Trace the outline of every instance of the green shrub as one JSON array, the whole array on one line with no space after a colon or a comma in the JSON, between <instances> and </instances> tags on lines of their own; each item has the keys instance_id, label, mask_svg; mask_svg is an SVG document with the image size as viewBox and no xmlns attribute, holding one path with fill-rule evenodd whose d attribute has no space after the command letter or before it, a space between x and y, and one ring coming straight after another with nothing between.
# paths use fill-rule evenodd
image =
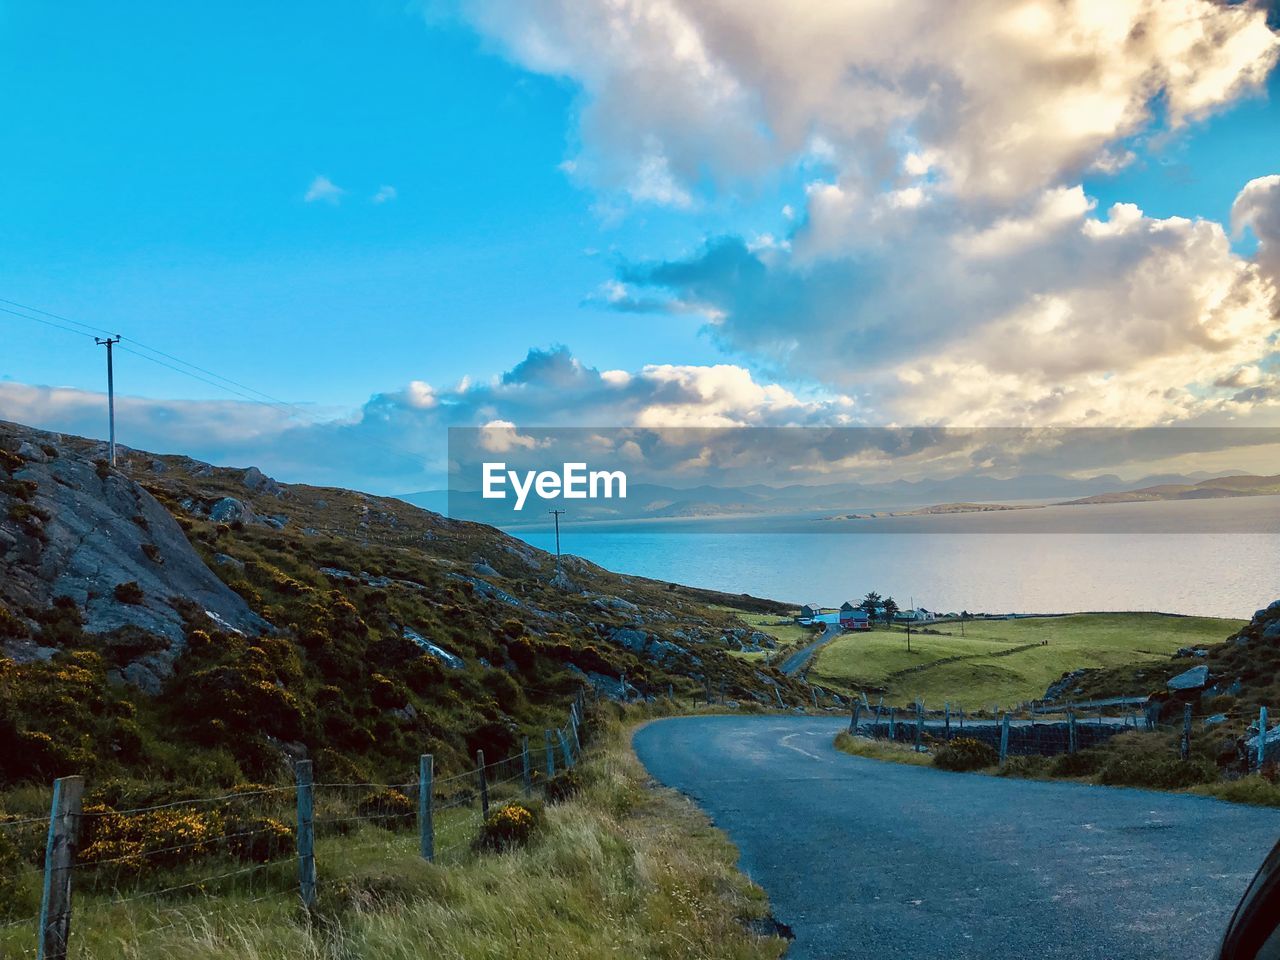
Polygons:
<instances>
[{"instance_id":1,"label":"green shrub","mask_svg":"<svg viewBox=\"0 0 1280 960\"><path fill-rule=\"evenodd\" d=\"M392 788L387 788L370 794L361 799L357 805L357 814L372 823L387 829L407 829L413 827L416 805L405 793Z\"/></svg>"},{"instance_id":2,"label":"green shrub","mask_svg":"<svg viewBox=\"0 0 1280 960\"><path fill-rule=\"evenodd\" d=\"M998 754L991 746L974 738L962 737L950 741L934 755L933 764L942 769L954 771L968 771L980 769L994 765L998 762Z\"/></svg>"},{"instance_id":3,"label":"green shrub","mask_svg":"<svg viewBox=\"0 0 1280 960\"><path fill-rule=\"evenodd\" d=\"M1049 771L1052 776L1068 778L1090 776L1098 772L1105 758L1091 750L1082 752L1061 754L1053 758L1049 766Z\"/></svg>"},{"instance_id":4,"label":"green shrub","mask_svg":"<svg viewBox=\"0 0 1280 960\"><path fill-rule=\"evenodd\" d=\"M258 863L264 863L292 852L295 844L295 833L293 828L275 818L256 816L227 820L225 829L227 853L238 859Z\"/></svg>"},{"instance_id":5,"label":"green shrub","mask_svg":"<svg viewBox=\"0 0 1280 960\"><path fill-rule=\"evenodd\" d=\"M545 790L548 801L554 803L564 802L580 793L584 785L582 778L575 767L561 772L551 779L547 781Z\"/></svg>"},{"instance_id":6,"label":"green shrub","mask_svg":"<svg viewBox=\"0 0 1280 960\"><path fill-rule=\"evenodd\" d=\"M4 605L0 603L0 638L16 638L26 636L28 631L22 620L9 611Z\"/></svg>"},{"instance_id":7,"label":"green shrub","mask_svg":"<svg viewBox=\"0 0 1280 960\"><path fill-rule=\"evenodd\" d=\"M544 818L541 808L534 804L511 802L491 811L475 841L475 848L501 852L526 846L541 826Z\"/></svg>"},{"instance_id":8,"label":"green shrub","mask_svg":"<svg viewBox=\"0 0 1280 960\"><path fill-rule=\"evenodd\" d=\"M1203 760L1184 760L1166 757L1141 757L1125 756L1112 758L1101 769L1100 782L1107 785L1147 787L1159 789L1181 789L1218 780L1217 768L1211 763Z\"/></svg>"},{"instance_id":9,"label":"green shrub","mask_svg":"<svg viewBox=\"0 0 1280 960\"><path fill-rule=\"evenodd\" d=\"M1049 771L1050 765L1049 758L1037 755L1028 755L1024 756L1011 756L1007 757L1005 766L1001 772L1003 776L1033 778L1043 776Z\"/></svg>"}]
</instances>

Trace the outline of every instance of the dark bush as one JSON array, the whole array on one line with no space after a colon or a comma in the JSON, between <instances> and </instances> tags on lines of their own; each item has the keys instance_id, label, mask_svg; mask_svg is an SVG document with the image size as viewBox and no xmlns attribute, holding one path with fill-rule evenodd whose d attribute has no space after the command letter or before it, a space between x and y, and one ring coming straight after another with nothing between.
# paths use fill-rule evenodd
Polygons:
<instances>
[{"instance_id":1,"label":"dark bush","mask_svg":"<svg viewBox=\"0 0 1280 960\"><path fill-rule=\"evenodd\" d=\"M546 783L545 793L549 802L554 803L563 802L577 795L584 786L582 778L576 769L572 768L561 772Z\"/></svg>"},{"instance_id":2,"label":"dark bush","mask_svg":"<svg viewBox=\"0 0 1280 960\"><path fill-rule=\"evenodd\" d=\"M1096 752L1090 751L1062 754L1054 757L1050 764L1050 772L1053 777L1079 777L1090 776L1098 772L1102 765L1104 758Z\"/></svg>"},{"instance_id":3,"label":"dark bush","mask_svg":"<svg viewBox=\"0 0 1280 960\"><path fill-rule=\"evenodd\" d=\"M371 823L391 830L412 828L415 823L416 806L410 798L399 790L387 788L370 794L360 800L357 806L357 813Z\"/></svg>"},{"instance_id":4,"label":"dark bush","mask_svg":"<svg viewBox=\"0 0 1280 960\"><path fill-rule=\"evenodd\" d=\"M128 581L116 585L114 592L115 599L123 604L136 605L143 603L144 595L142 589L136 581Z\"/></svg>"},{"instance_id":5,"label":"dark bush","mask_svg":"<svg viewBox=\"0 0 1280 960\"><path fill-rule=\"evenodd\" d=\"M995 765L999 758L997 752L989 745L973 738L963 737L951 740L934 755L933 764L942 769L954 771L971 771Z\"/></svg>"},{"instance_id":6,"label":"dark bush","mask_svg":"<svg viewBox=\"0 0 1280 960\"><path fill-rule=\"evenodd\" d=\"M259 816L228 820L225 826L226 845L228 853L238 859L259 863L264 863L290 853L294 850L295 836L293 828L277 819Z\"/></svg>"},{"instance_id":7,"label":"dark bush","mask_svg":"<svg viewBox=\"0 0 1280 960\"><path fill-rule=\"evenodd\" d=\"M1136 757L1126 756L1112 758L1102 767L1100 781L1106 785L1147 787L1161 789L1180 789L1218 780L1217 768L1205 760L1185 760L1167 757Z\"/></svg>"},{"instance_id":8,"label":"dark bush","mask_svg":"<svg viewBox=\"0 0 1280 960\"><path fill-rule=\"evenodd\" d=\"M1049 758L1036 755L1007 756L1005 767L1001 772L1003 776L1032 778L1045 775L1048 771L1050 766Z\"/></svg>"}]
</instances>

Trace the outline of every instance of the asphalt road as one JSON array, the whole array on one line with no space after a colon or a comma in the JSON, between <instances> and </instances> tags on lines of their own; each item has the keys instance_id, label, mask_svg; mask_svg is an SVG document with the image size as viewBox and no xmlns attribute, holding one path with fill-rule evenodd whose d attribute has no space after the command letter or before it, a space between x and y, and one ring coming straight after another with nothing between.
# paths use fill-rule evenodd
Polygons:
<instances>
[{"instance_id":1,"label":"asphalt road","mask_svg":"<svg viewBox=\"0 0 1280 960\"><path fill-rule=\"evenodd\" d=\"M829 623L824 631L818 638L786 657L779 667L780 671L787 675L793 675L800 671L808 662L812 656L819 648L842 634L842 630L838 623Z\"/></svg>"},{"instance_id":2,"label":"asphalt road","mask_svg":"<svg viewBox=\"0 0 1280 960\"><path fill-rule=\"evenodd\" d=\"M697 717L656 721L636 732L635 750L654 778L691 796L740 847L742 869L769 893L775 916L796 933L788 960L851 958L878 960L991 960L1111 960L1209 957L1254 870L1280 834L1280 810L1244 807L1198 797L1074 784L1008 780L863 759L836 752L831 739L848 721L816 717Z\"/></svg>"}]
</instances>

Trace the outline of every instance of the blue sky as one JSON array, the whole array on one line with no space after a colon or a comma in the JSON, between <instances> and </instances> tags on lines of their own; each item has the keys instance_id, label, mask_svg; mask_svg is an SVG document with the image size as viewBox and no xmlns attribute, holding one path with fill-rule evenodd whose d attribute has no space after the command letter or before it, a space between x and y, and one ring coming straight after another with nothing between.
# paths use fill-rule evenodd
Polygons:
<instances>
[{"instance_id":1,"label":"blue sky","mask_svg":"<svg viewBox=\"0 0 1280 960\"><path fill-rule=\"evenodd\" d=\"M883 411L853 385L760 346L809 327L772 301L769 337L748 326L739 303L713 335L707 331L733 297L704 285L648 291L674 307L635 314L605 302L600 290L628 263L681 264L696 272L705 242L737 237L771 276L785 267L790 289L813 273L783 252L759 254L760 238L815 235L806 184L848 182L855 145L837 143L834 160L810 142L784 149L786 117L773 113L747 119L777 155L729 163L673 118L679 104L633 124L684 177L689 202L647 202L599 169L622 169L635 160L619 134L618 96L642 95L646 75L621 74L622 93L556 4L469 4L443 13L401 3L52 5L20 0L0 4L0 296L123 333L273 395L329 411L356 411L372 397L421 380L440 390L466 376L480 381L511 369L530 349L565 344L588 369L637 371L648 365L737 365L762 384L776 382L801 399L847 395ZM1221 98L1205 118L1170 134L1159 117L1106 141L1136 155L1117 175L1056 171L1001 209L1026 212L1041 188L1080 182L1102 218L1112 202L1136 203L1152 218L1181 216L1227 223L1235 197L1248 182L1280 171L1280 75L1271 70L1262 89ZM0 313L0 378L23 384L101 390L102 353L86 340ZM208 385L125 355L117 368L121 393L164 400L226 397ZM524 44L534 26L556 40L561 60L550 69ZM745 79L759 87L742 102L767 102L786 77ZM856 245L839 255L867 271L880 249ZM661 72L665 56L636 36L636 56ZM304 199L319 176L343 191L327 199ZM1262 355L1239 382L1253 385L1271 369ZM1237 256L1253 256L1254 239L1232 239ZM476 417L505 414L497 401L476 406ZM815 113L806 127L821 132L832 118ZM922 415L906 403L894 416Z\"/></svg>"}]
</instances>

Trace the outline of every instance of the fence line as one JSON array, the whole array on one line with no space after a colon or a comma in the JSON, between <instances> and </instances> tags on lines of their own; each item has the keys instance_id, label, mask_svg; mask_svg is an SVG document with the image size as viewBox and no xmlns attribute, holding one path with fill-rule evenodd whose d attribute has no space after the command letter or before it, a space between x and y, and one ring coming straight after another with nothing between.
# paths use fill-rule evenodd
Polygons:
<instances>
[{"instance_id":1,"label":"fence line","mask_svg":"<svg viewBox=\"0 0 1280 960\"><path fill-rule=\"evenodd\" d=\"M1192 706L1185 704L1181 723L1174 725L1158 722L1158 706L1145 698L1117 698L1051 707L1042 703L1025 704L1022 709L999 711L997 707L967 717L962 709L953 710L948 702L941 710L926 710L919 700L908 718L899 719L897 707L884 708L883 698L873 710L864 695L852 702L848 733L912 744L918 750L926 750L926 739L949 741L962 735L985 742L997 750L1001 769L1011 755L1057 756L1096 745L1120 733L1137 730L1180 733L1178 754L1184 761L1190 757L1192 742ZM1245 764L1250 771L1258 771L1268 760L1268 747L1280 744L1280 725L1268 728L1268 710L1264 704L1245 738ZM1042 719L1056 712L1063 718L1055 721ZM1092 717L1079 715L1092 710Z\"/></svg>"},{"instance_id":2,"label":"fence line","mask_svg":"<svg viewBox=\"0 0 1280 960\"><path fill-rule=\"evenodd\" d=\"M0 840L15 846L29 869L0 877L0 882L33 888L40 879L40 913L6 918L8 903L0 903L0 956L35 954L41 960L66 960L72 925L73 882L95 896L93 912L197 893L211 897L227 891L217 885L248 882L250 894L261 874L297 865L294 893L306 907L313 905L322 886L341 877L324 871L325 848L317 852L316 839L326 842L369 827L386 828L387 837L343 847L347 850L385 847L411 835L408 828L416 825L418 853L426 861L458 863L460 853L472 847L488 814L490 798L499 803L516 795L529 796L581 759L584 725L585 693L580 689L573 699L565 727L545 730L545 748L532 748L525 737L516 753L486 763L480 751L475 766L447 777L435 778L432 755L422 755L417 779L401 783L313 782L310 760L296 763L297 784L287 787L268 787L115 810L83 807L81 777L55 780L49 817L0 820ZM142 889L146 865L175 871L177 881L159 889ZM255 861L208 875L194 875L201 861ZM257 903L287 895L290 886L280 885L247 902ZM15 931L26 926L32 931L31 941L14 943ZM171 923L146 929L148 935L183 922L183 916ZM163 908L181 913L185 903ZM12 842L25 831L26 843ZM33 863L43 853L43 869ZM371 791L361 798L353 790Z\"/></svg>"}]
</instances>

